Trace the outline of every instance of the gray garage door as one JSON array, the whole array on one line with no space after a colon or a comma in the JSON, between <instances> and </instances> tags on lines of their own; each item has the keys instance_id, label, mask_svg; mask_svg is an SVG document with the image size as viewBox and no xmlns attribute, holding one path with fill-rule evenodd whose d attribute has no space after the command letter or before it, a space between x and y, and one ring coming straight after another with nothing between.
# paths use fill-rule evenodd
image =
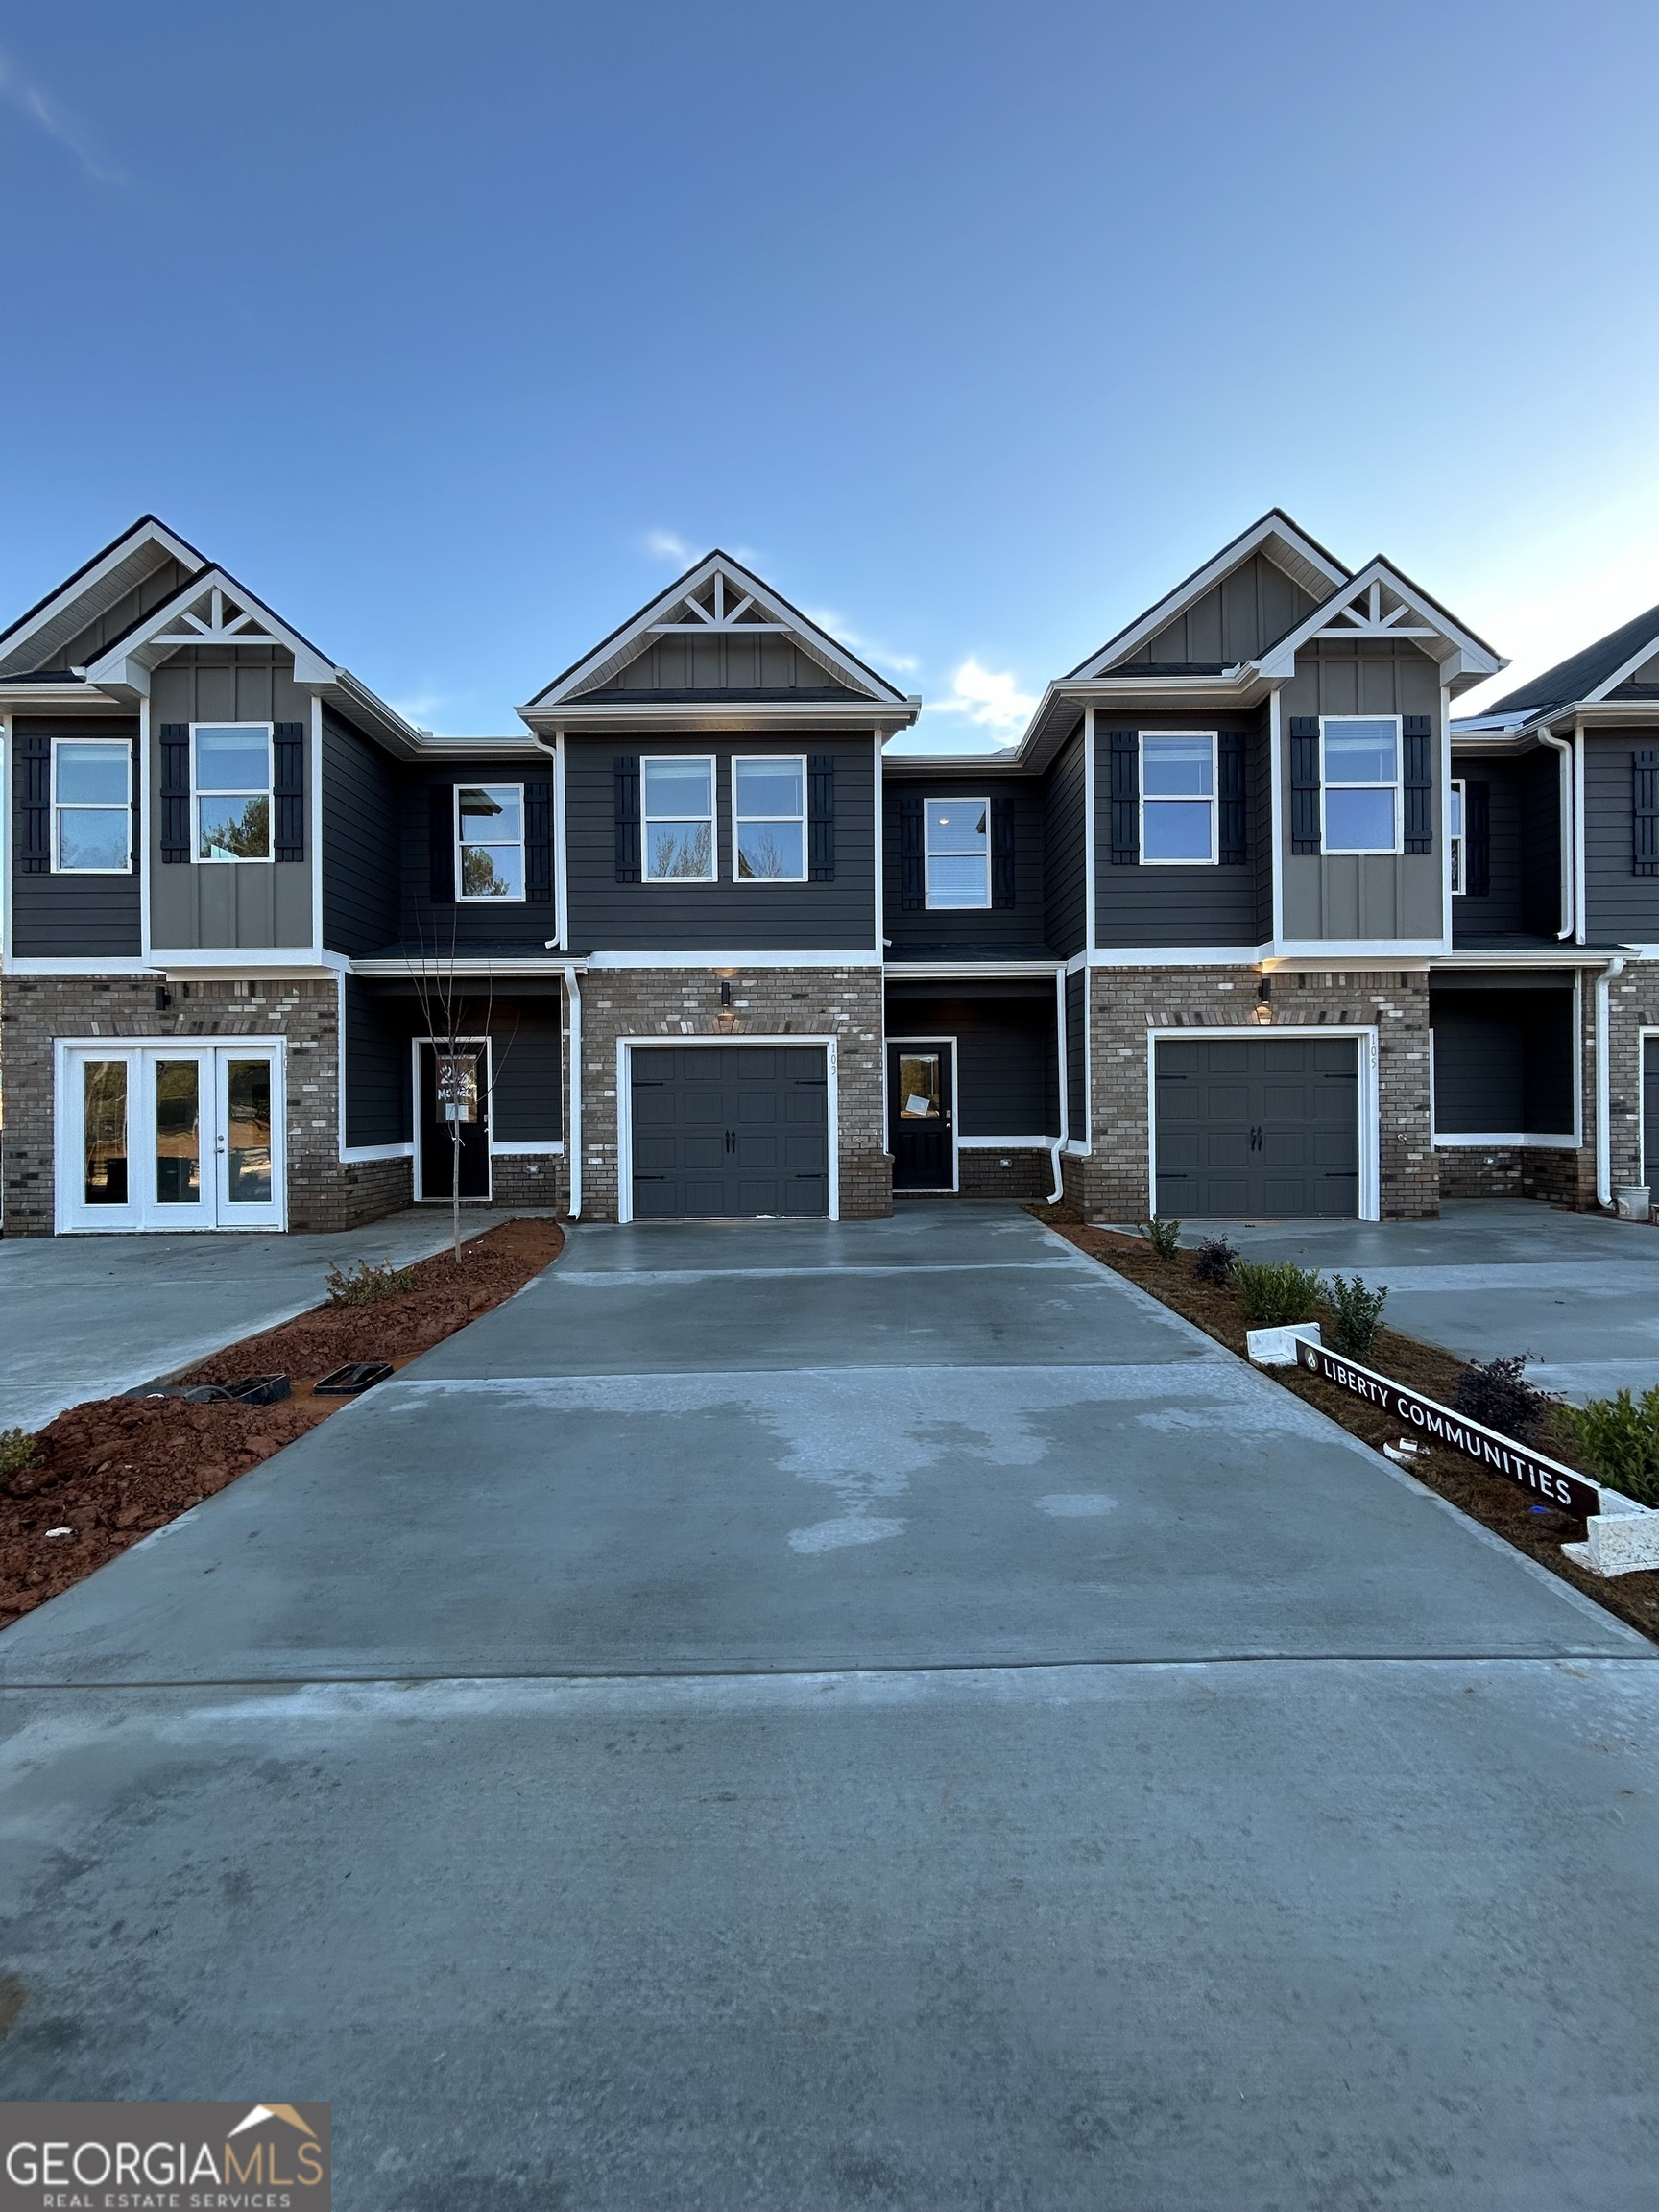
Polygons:
<instances>
[{"instance_id":1,"label":"gray garage door","mask_svg":"<svg viewBox=\"0 0 1659 2212\"><path fill-rule=\"evenodd\" d=\"M632 1053L633 1208L636 1219L693 1216L826 1215L829 1198L826 1052L823 1047L733 1046L637 1048Z\"/></svg>"},{"instance_id":2,"label":"gray garage door","mask_svg":"<svg viewBox=\"0 0 1659 2212\"><path fill-rule=\"evenodd\" d=\"M1156 1046L1156 1154L1158 1212L1177 1216L1357 1216L1358 1206L1358 1041L1280 1038L1159 1042Z\"/></svg>"}]
</instances>

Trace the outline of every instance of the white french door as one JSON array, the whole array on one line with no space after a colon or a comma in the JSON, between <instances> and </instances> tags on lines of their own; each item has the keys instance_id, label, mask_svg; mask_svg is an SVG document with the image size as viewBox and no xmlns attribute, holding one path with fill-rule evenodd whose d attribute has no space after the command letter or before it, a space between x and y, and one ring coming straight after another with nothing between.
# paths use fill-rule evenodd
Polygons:
<instances>
[{"instance_id":1,"label":"white french door","mask_svg":"<svg viewBox=\"0 0 1659 2212\"><path fill-rule=\"evenodd\" d=\"M283 1060L281 1044L121 1041L59 1047L58 1226L61 1229L107 1230L281 1229L285 1219Z\"/></svg>"}]
</instances>

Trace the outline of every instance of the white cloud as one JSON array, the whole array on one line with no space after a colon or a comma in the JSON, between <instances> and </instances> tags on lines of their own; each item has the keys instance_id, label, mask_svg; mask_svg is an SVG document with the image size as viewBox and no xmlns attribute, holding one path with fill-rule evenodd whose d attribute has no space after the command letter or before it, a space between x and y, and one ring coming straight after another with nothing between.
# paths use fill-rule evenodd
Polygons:
<instances>
[{"instance_id":1,"label":"white cloud","mask_svg":"<svg viewBox=\"0 0 1659 2212\"><path fill-rule=\"evenodd\" d=\"M884 645L860 634L832 609L803 609L808 620L880 670L898 673L912 673L921 665L915 657L888 650Z\"/></svg>"},{"instance_id":2,"label":"white cloud","mask_svg":"<svg viewBox=\"0 0 1659 2212\"><path fill-rule=\"evenodd\" d=\"M1013 672L986 670L972 655L955 669L950 696L928 701L932 712L958 715L1009 740L1017 737L1023 729L1037 704L1035 697L1020 690Z\"/></svg>"},{"instance_id":3,"label":"white cloud","mask_svg":"<svg viewBox=\"0 0 1659 2212\"><path fill-rule=\"evenodd\" d=\"M684 567L689 565L693 557L690 546L674 532L659 528L653 528L644 534L645 550L655 559L671 561Z\"/></svg>"},{"instance_id":4,"label":"white cloud","mask_svg":"<svg viewBox=\"0 0 1659 2212\"><path fill-rule=\"evenodd\" d=\"M81 125L63 112L40 88L26 78L4 49L0 49L0 97L73 154L88 180L105 184L125 185L128 180L118 172L104 166L97 158Z\"/></svg>"},{"instance_id":5,"label":"white cloud","mask_svg":"<svg viewBox=\"0 0 1659 2212\"><path fill-rule=\"evenodd\" d=\"M397 713L417 728L430 729L434 726L429 719L445 704L447 695L430 691L423 691L388 702Z\"/></svg>"}]
</instances>

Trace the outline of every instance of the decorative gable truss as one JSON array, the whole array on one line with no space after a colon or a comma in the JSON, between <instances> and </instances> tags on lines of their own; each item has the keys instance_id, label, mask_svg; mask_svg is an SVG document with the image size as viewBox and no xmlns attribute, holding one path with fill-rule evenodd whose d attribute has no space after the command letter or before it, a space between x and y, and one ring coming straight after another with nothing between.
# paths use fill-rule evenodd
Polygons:
<instances>
[{"instance_id":1,"label":"decorative gable truss","mask_svg":"<svg viewBox=\"0 0 1659 2212\"><path fill-rule=\"evenodd\" d=\"M210 568L195 578L162 606L133 627L84 669L86 682L109 693L148 694L150 671L181 648L279 649L292 656L296 684L331 686L343 674L325 655L220 568Z\"/></svg>"},{"instance_id":2,"label":"decorative gable truss","mask_svg":"<svg viewBox=\"0 0 1659 2212\"><path fill-rule=\"evenodd\" d=\"M1315 641L1355 641L1375 646L1406 640L1438 665L1441 684L1456 693L1501 671L1508 662L1379 556L1357 575L1336 589L1307 619L1261 657L1257 666L1268 679L1286 680L1294 673L1297 651Z\"/></svg>"}]
</instances>

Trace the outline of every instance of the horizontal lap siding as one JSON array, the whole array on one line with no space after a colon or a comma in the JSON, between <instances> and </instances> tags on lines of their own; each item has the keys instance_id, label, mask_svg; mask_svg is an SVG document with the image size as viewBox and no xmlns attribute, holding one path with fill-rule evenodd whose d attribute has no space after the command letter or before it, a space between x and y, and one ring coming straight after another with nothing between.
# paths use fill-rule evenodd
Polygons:
<instances>
[{"instance_id":1,"label":"horizontal lap siding","mask_svg":"<svg viewBox=\"0 0 1659 2212\"><path fill-rule=\"evenodd\" d=\"M349 1147L391 1144L411 1142L411 1079L409 1040L413 1030L405 1006L374 993L354 976L344 977L346 1142Z\"/></svg>"},{"instance_id":2,"label":"horizontal lap siding","mask_svg":"<svg viewBox=\"0 0 1659 2212\"><path fill-rule=\"evenodd\" d=\"M1086 936L1086 800L1084 741L1080 731L1061 751L1048 775L1046 793L1044 847L1045 932L1048 950L1066 958L1084 948Z\"/></svg>"},{"instance_id":3,"label":"horizontal lap siding","mask_svg":"<svg viewBox=\"0 0 1659 2212\"><path fill-rule=\"evenodd\" d=\"M551 901L432 902L432 794L436 790L453 824L453 790L458 786L488 784L521 785L552 780L553 757L544 754L540 760L520 757L401 771L401 945L411 953L442 957L454 950L461 952L493 950L552 958L545 946L558 933L557 907Z\"/></svg>"},{"instance_id":4,"label":"horizontal lap siding","mask_svg":"<svg viewBox=\"0 0 1659 2212\"><path fill-rule=\"evenodd\" d=\"M1433 1037L1433 1079L1436 1134L1571 1134L1574 1124L1574 993L1569 989L1431 989L1431 1016Z\"/></svg>"},{"instance_id":5,"label":"horizontal lap siding","mask_svg":"<svg viewBox=\"0 0 1659 2212\"><path fill-rule=\"evenodd\" d=\"M1453 901L1454 945L1479 943L1483 939L1517 934L1523 930L1523 788L1516 762L1472 757L1454 759L1453 776L1467 782L1483 782L1487 785L1490 839L1489 892L1482 896L1462 893Z\"/></svg>"},{"instance_id":6,"label":"horizontal lap siding","mask_svg":"<svg viewBox=\"0 0 1659 2212\"><path fill-rule=\"evenodd\" d=\"M889 989L885 1022L889 1038L956 1038L957 1056L958 1136L1059 1136L1059 1104L1056 1015L1053 996L926 995Z\"/></svg>"},{"instance_id":7,"label":"horizontal lap siding","mask_svg":"<svg viewBox=\"0 0 1659 2212\"><path fill-rule=\"evenodd\" d=\"M494 1142L545 1142L561 1137L563 1078L562 1002L556 995L491 996L487 985L456 999L451 1018L457 1034L491 1037L493 1065ZM351 1146L405 1142L411 1140L412 1041L447 1026L441 1006L424 1007L414 991L388 990L349 976L346 980L347 1142Z\"/></svg>"},{"instance_id":8,"label":"horizontal lap siding","mask_svg":"<svg viewBox=\"0 0 1659 2212\"><path fill-rule=\"evenodd\" d=\"M875 738L801 732L750 737L566 739L565 775L570 939L573 950L641 950L869 951L875 948ZM734 757L827 755L834 758L834 880L799 883L732 881L731 760ZM618 882L615 878L615 758L643 756L712 757L716 763L717 880L700 883Z\"/></svg>"},{"instance_id":9,"label":"horizontal lap siding","mask_svg":"<svg viewBox=\"0 0 1659 2212\"><path fill-rule=\"evenodd\" d=\"M557 998L540 998L497 1006L491 1026L493 1039L495 1143L549 1142L562 1135L561 1100L563 1073L561 1003Z\"/></svg>"},{"instance_id":10,"label":"horizontal lap siding","mask_svg":"<svg viewBox=\"0 0 1659 2212\"><path fill-rule=\"evenodd\" d=\"M1633 871L1633 752L1659 747L1658 728L1622 733L1616 737L1591 734L1585 738L1585 854L1587 935L1592 942L1659 943L1659 877L1637 877Z\"/></svg>"},{"instance_id":11,"label":"horizontal lap siding","mask_svg":"<svg viewBox=\"0 0 1659 2212\"><path fill-rule=\"evenodd\" d=\"M134 719L44 718L13 721L10 771L12 778L12 853L9 872L12 894L12 950L19 958L137 958L141 951L141 880L138 875L41 875L22 873L23 846L24 738L82 737L128 741L136 750L138 725ZM143 835L141 768L135 757L132 776L136 814L132 834L135 840Z\"/></svg>"},{"instance_id":12,"label":"horizontal lap siding","mask_svg":"<svg viewBox=\"0 0 1659 2212\"><path fill-rule=\"evenodd\" d=\"M1043 786L1038 779L982 778L953 772L934 779L887 778L884 787L884 925L888 961L935 957L975 959L1047 956L1044 853L1047 810ZM1012 907L969 909L906 909L903 904L900 843L900 795L906 791L929 798L973 797L1006 800L1013 808L1015 846L1015 902Z\"/></svg>"},{"instance_id":13,"label":"horizontal lap siding","mask_svg":"<svg viewBox=\"0 0 1659 2212\"><path fill-rule=\"evenodd\" d=\"M393 762L360 735L325 712L323 736L324 902L324 941L326 948L351 955L369 954L388 945L397 934L398 912L398 821L401 800L399 774Z\"/></svg>"},{"instance_id":14,"label":"horizontal lap siding","mask_svg":"<svg viewBox=\"0 0 1659 2212\"><path fill-rule=\"evenodd\" d=\"M1095 709L1095 793L1096 797L1095 944L1102 947L1253 947L1258 941L1258 892L1255 799L1268 773L1267 747L1261 717L1152 714L1118 713ZM1115 863L1112 858L1112 778L1110 729L1116 727L1151 733L1248 728L1246 808L1252 838L1244 864L1183 866Z\"/></svg>"}]
</instances>

